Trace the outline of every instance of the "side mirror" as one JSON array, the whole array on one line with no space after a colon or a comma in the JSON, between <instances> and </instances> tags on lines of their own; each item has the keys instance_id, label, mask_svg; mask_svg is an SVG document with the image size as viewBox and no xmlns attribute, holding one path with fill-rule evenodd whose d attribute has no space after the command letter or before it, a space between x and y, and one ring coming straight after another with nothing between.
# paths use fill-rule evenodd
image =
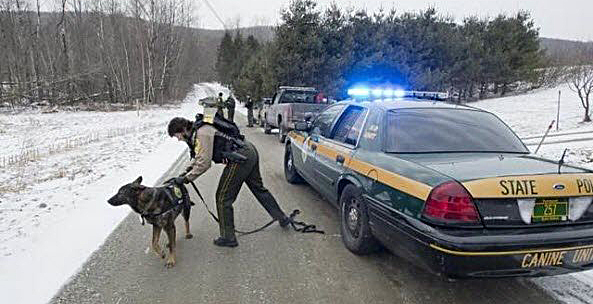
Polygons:
<instances>
[{"instance_id":1,"label":"side mirror","mask_svg":"<svg viewBox=\"0 0 593 304\"><path fill-rule=\"evenodd\" d=\"M295 125L295 130L300 131L308 132L310 129L310 123L306 122L296 122Z\"/></svg>"},{"instance_id":2,"label":"side mirror","mask_svg":"<svg viewBox=\"0 0 593 304\"><path fill-rule=\"evenodd\" d=\"M307 112L306 114L305 112L304 118L306 122L311 122L313 120L314 116L314 114L309 112Z\"/></svg>"}]
</instances>

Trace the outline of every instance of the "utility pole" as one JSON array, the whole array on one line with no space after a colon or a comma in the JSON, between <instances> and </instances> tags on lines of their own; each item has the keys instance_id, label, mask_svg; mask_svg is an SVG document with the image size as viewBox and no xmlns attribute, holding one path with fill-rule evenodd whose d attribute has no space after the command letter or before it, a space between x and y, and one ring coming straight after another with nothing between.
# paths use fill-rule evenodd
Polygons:
<instances>
[{"instance_id":1,"label":"utility pole","mask_svg":"<svg viewBox=\"0 0 593 304\"><path fill-rule=\"evenodd\" d=\"M556 127L556 131L560 130L559 129L559 119L560 107L561 91L562 90L559 90L558 95L558 99L557 114Z\"/></svg>"}]
</instances>

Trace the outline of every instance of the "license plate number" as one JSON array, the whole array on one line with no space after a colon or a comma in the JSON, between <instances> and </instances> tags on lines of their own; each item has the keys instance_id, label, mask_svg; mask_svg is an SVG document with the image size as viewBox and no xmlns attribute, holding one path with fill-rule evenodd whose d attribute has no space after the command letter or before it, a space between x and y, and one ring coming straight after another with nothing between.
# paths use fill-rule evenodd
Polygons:
<instances>
[{"instance_id":1,"label":"license plate number","mask_svg":"<svg viewBox=\"0 0 593 304\"><path fill-rule=\"evenodd\" d=\"M537 199L535 204L532 216L532 222L541 223L541 222L562 221L566 221L568 217L568 200L565 198L557 198L553 199Z\"/></svg>"}]
</instances>

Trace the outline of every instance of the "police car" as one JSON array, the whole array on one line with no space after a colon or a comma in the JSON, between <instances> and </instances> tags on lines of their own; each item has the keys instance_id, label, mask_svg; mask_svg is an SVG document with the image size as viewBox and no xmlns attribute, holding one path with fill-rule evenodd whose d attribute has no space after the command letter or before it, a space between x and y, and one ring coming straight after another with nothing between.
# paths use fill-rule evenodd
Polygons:
<instances>
[{"instance_id":1,"label":"police car","mask_svg":"<svg viewBox=\"0 0 593 304\"><path fill-rule=\"evenodd\" d=\"M375 101L369 102L355 98L329 106L311 122L298 123L295 130L290 133L285 148L284 167L286 179L292 184L304 180L339 208L342 239L346 247L355 254L368 254L383 245L396 254L433 271L451 277L539 276L560 274L593 268L593 171L564 164L558 160L543 159L531 154L514 132L494 114L475 108L426 99L444 99L443 93L367 90L349 91Z\"/></svg>"}]
</instances>

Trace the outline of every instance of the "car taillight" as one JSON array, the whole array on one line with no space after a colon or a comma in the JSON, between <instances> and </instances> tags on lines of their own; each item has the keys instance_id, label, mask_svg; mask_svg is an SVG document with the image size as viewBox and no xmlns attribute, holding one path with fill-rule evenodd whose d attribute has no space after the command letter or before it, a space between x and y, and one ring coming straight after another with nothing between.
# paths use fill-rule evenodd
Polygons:
<instances>
[{"instance_id":1,"label":"car taillight","mask_svg":"<svg viewBox=\"0 0 593 304\"><path fill-rule=\"evenodd\" d=\"M440 223L449 224L480 224L479 215L471 196L462 185L454 181L450 181L439 185L432 190L426 201L423 214L427 219Z\"/></svg>"}]
</instances>

